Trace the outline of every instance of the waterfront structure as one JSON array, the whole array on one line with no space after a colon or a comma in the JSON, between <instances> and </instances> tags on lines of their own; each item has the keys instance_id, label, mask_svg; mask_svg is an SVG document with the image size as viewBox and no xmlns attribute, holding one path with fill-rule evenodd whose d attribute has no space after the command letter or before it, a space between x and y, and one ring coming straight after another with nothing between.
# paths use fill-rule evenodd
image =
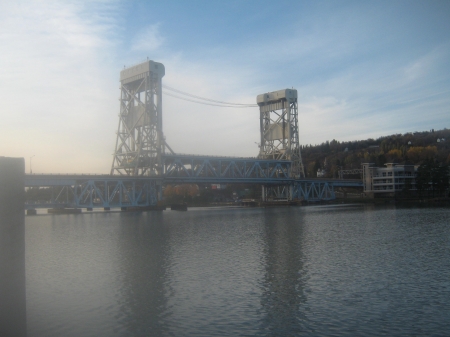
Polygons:
<instances>
[{"instance_id":1,"label":"waterfront structure","mask_svg":"<svg viewBox=\"0 0 450 337\"><path fill-rule=\"evenodd\" d=\"M293 89L285 89L266 93L257 96L257 101L260 111L260 145L259 158L278 160L287 160L291 162L290 177L296 179L305 178L304 170L299 143L298 122L297 90ZM264 201L281 199L292 200L294 193L294 185L287 186L283 185L275 186L262 185L262 198Z\"/></svg>"},{"instance_id":2,"label":"waterfront structure","mask_svg":"<svg viewBox=\"0 0 450 337\"><path fill-rule=\"evenodd\" d=\"M110 175L39 175L31 174L26 176L25 186L31 188L48 188L51 193L46 200L26 202L25 206L31 215L38 208L76 209L83 208L91 210L98 207L108 211L112 208L130 209L154 207L162 200L162 187L166 184L217 184L247 183L263 185L262 201L311 201L330 200L335 198L334 187L361 187L361 181L340 181L320 179L306 179L300 151L298 125L297 89L285 89L258 95L257 100L260 111L260 124L261 136L260 151L257 158L240 158L205 155L187 155L175 153L166 142L163 132L162 113L162 79L165 74L164 64L148 60L137 65L123 69L120 73L120 106L119 121Z\"/></svg>"},{"instance_id":3,"label":"waterfront structure","mask_svg":"<svg viewBox=\"0 0 450 337\"><path fill-rule=\"evenodd\" d=\"M194 157L177 155L167 144L163 135L162 118L162 79L165 74L164 64L148 60L142 63L122 70L120 74L121 89L119 122L111 171L111 175L156 177L161 178L169 176L203 178L198 173L209 169L219 178L230 169L236 177L251 174L253 178L258 177L264 179L262 200L294 200L296 191L294 184L274 184L271 180L280 178L299 179L305 177L300 150L298 128L297 89L286 89L265 93L257 96L257 101L260 111L260 124L261 138L259 155L257 159L241 158L229 159L216 163L218 159L211 156ZM162 180L157 183L158 200L162 199ZM238 167L241 163L245 163L245 167Z\"/></svg>"},{"instance_id":4,"label":"waterfront structure","mask_svg":"<svg viewBox=\"0 0 450 337\"><path fill-rule=\"evenodd\" d=\"M299 142L298 123L297 90L293 89L285 89L266 93L257 96L257 101L260 111L260 138L261 136L259 158L278 160L290 160L292 164L290 176L294 178L300 178L305 177Z\"/></svg>"},{"instance_id":5,"label":"waterfront structure","mask_svg":"<svg viewBox=\"0 0 450 337\"><path fill-rule=\"evenodd\" d=\"M23 158L9 158L0 156L0 269L0 336L27 336L26 285L25 260L25 222L23 206L24 198L24 190L25 162Z\"/></svg>"},{"instance_id":6,"label":"waterfront structure","mask_svg":"<svg viewBox=\"0 0 450 337\"><path fill-rule=\"evenodd\" d=\"M375 167L373 163L362 163L363 169L362 168L363 177L363 186L365 194L369 197L375 198L378 197L393 197L400 192L407 190L415 190L417 171L418 166L414 165L390 163L385 164L386 167Z\"/></svg>"},{"instance_id":7,"label":"waterfront structure","mask_svg":"<svg viewBox=\"0 0 450 337\"><path fill-rule=\"evenodd\" d=\"M119 121L114 154L111 170L111 175L115 174L131 176L162 176L162 155L165 151L166 144L164 138L162 124L162 79L165 74L165 68L163 64L149 60L137 65L123 69L120 73L121 88Z\"/></svg>"}]
</instances>

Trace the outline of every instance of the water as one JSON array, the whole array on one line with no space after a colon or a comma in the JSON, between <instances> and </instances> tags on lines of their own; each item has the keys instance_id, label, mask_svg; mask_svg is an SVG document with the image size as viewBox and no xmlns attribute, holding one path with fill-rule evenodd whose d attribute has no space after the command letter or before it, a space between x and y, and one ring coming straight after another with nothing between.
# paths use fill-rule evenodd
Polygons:
<instances>
[{"instance_id":1,"label":"water","mask_svg":"<svg viewBox=\"0 0 450 337\"><path fill-rule=\"evenodd\" d=\"M28 336L381 336L450 336L450 209L440 208L427 209L377 208L366 206L317 206L313 207L258 209L192 209L187 212L109 213L94 213L78 215L44 215L26 218L26 259Z\"/></svg>"}]
</instances>

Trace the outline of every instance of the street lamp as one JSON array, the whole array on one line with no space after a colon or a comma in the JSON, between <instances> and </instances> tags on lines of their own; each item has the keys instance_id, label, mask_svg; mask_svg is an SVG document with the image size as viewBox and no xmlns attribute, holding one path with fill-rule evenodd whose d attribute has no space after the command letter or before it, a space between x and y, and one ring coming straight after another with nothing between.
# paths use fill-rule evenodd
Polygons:
<instances>
[{"instance_id":1,"label":"street lamp","mask_svg":"<svg viewBox=\"0 0 450 337\"><path fill-rule=\"evenodd\" d=\"M32 158L36 155L34 155L30 157L30 174L32 174Z\"/></svg>"}]
</instances>

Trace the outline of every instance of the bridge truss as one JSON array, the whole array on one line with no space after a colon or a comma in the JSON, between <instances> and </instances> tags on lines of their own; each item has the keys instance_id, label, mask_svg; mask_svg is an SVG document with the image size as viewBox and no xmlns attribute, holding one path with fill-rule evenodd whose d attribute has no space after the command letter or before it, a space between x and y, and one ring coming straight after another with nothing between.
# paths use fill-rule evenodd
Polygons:
<instances>
[{"instance_id":1,"label":"bridge truss","mask_svg":"<svg viewBox=\"0 0 450 337\"><path fill-rule=\"evenodd\" d=\"M298 123L297 90L293 89L285 89L277 91L265 93L257 96L257 101L260 111L260 134L261 140L259 157L268 159L279 160L288 160L292 162L291 166L290 177L294 179L299 179L305 177L299 142ZM262 199L265 201L276 199L293 200L295 196L293 184L288 188L283 185L276 186L268 185L263 185L262 192Z\"/></svg>"},{"instance_id":2,"label":"bridge truss","mask_svg":"<svg viewBox=\"0 0 450 337\"><path fill-rule=\"evenodd\" d=\"M85 208L89 209L98 208L111 209L109 208L141 207L156 206L158 200L157 187L161 185L160 179L142 179L130 177L114 177L107 175L27 175L25 179L25 186L29 188L49 188L51 195L45 200L41 200L37 202L27 201L26 208Z\"/></svg>"},{"instance_id":3,"label":"bridge truss","mask_svg":"<svg viewBox=\"0 0 450 337\"><path fill-rule=\"evenodd\" d=\"M183 181L195 183L202 180L218 183L237 180L242 182L246 181L251 182L270 182L272 183L283 180L290 180L291 162L286 160L278 160L280 161L251 158L214 157L206 156L173 155L165 155L163 160L164 164L164 181Z\"/></svg>"},{"instance_id":4,"label":"bridge truss","mask_svg":"<svg viewBox=\"0 0 450 337\"><path fill-rule=\"evenodd\" d=\"M260 184L268 187L275 186L280 189L284 188L283 193L291 195L291 200L303 200L308 201L331 200L335 198L334 187L361 187L363 182L352 180L336 180L328 181L320 179L293 179L288 177L285 170L289 167L281 165L275 161L260 161L256 159L228 158L210 158L197 156L189 160L189 156L174 156L166 160L167 175L163 178L157 177L137 177L102 175L41 175L31 174L25 176L25 187L30 188L47 188L52 192L46 200L34 201L27 201L25 205L27 209L46 208L84 208L88 209L101 208L105 209L138 207L142 208L156 206L159 200L158 190L165 184L176 184L225 183L229 184L248 183ZM189 171L192 164L198 169ZM185 164L181 169L183 159ZM270 198L275 201L280 199Z\"/></svg>"},{"instance_id":5,"label":"bridge truss","mask_svg":"<svg viewBox=\"0 0 450 337\"><path fill-rule=\"evenodd\" d=\"M39 187L48 187L52 193L47 200L36 203L27 202L26 208L54 207L59 208L106 208L149 207L157 205L162 198L162 189L165 184L234 183L252 183L262 185L262 201L289 200L303 200L310 201L335 199L334 186L362 186L362 182L346 181L327 181L320 179L306 179L300 150L298 128L297 90L287 89L267 93L257 96L257 101L260 111L260 151L257 158L239 158L185 155L175 154L165 141L162 125L162 79L165 74L164 64L148 60L140 64L122 70L120 74L121 88L119 122L113 159L110 175L27 175L25 181L28 188Z\"/></svg>"},{"instance_id":6,"label":"bridge truss","mask_svg":"<svg viewBox=\"0 0 450 337\"><path fill-rule=\"evenodd\" d=\"M121 88L119 122L113 159L111 174L131 176L157 176L162 174L162 155L165 151L165 142L162 127L162 78L165 74L164 64L152 61L145 62L122 70L120 76Z\"/></svg>"}]
</instances>

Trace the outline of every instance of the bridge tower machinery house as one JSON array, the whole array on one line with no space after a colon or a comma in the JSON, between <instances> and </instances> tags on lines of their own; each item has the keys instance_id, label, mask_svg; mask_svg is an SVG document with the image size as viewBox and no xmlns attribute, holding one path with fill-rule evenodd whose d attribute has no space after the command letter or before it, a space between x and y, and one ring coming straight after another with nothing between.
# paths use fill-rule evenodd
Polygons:
<instances>
[{"instance_id":1,"label":"bridge tower machinery house","mask_svg":"<svg viewBox=\"0 0 450 337\"><path fill-rule=\"evenodd\" d=\"M293 179L300 179L305 177L299 142L298 119L297 90L293 89L285 89L266 93L257 96L257 101L260 111L260 148L259 157L266 159L291 161L291 166L290 177ZM263 186L263 200L276 199L283 199L292 200L293 196L293 186L275 186Z\"/></svg>"},{"instance_id":2,"label":"bridge tower machinery house","mask_svg":"<svg viewBox=\"0 0 450 337\"><path fill-rule=\"evenodd\" d=\"M161 63L148 60L139 64L122 70L120 74L120 81L121 85L119 122L115 148L111 170L111 175L142 176L161 176L163 171L162 156L165 151L166 144L164 139L162 123L162 78L165 74L165 66Z\"/></svg>"}]
</instances>

